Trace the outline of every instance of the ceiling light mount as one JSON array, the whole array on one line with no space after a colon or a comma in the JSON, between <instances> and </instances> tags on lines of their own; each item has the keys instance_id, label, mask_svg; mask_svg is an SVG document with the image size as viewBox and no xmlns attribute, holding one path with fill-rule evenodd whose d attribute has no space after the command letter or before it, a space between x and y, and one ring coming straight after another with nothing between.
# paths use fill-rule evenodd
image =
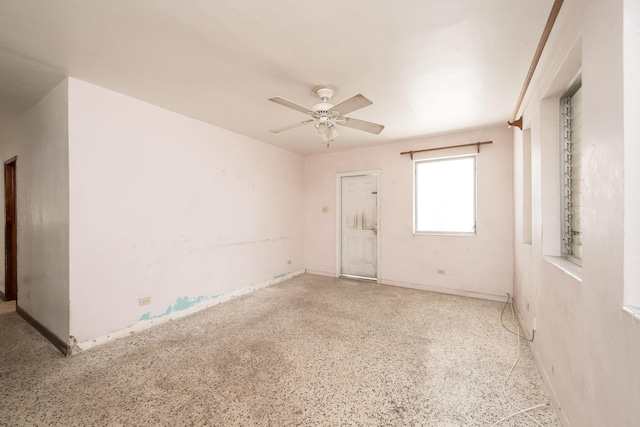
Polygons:
<instances>
[{"instance_id":1,"label":"ceiling light mount","mask_svg":"<svg viewBox=\"0 0 640 427\"><path fill-rule=\"evenodd\" d=\"M321 87L316 90L316 92L317 96L324 102L326 102L332 97L334 93L333 89L326 87Z\"/></svg>"}]
</instances>

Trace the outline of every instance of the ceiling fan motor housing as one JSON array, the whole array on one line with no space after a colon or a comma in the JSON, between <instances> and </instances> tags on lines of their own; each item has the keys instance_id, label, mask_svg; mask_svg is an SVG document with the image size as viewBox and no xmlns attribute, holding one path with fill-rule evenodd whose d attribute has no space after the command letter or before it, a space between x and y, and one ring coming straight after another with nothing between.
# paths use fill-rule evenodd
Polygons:
<instances>
[{"instance_id":1,"label":"ceiling fan motor housing","mask_svg":"<svg viewBox=\"0 0 640 427\"><path fill-rule=\"evenodd\" d=\"M334 105L326 102L322 102L316 104L311 107L311 110L315 113L314 116L328 116L331 110L334 106Z\"/></svg>"}]
</instances>

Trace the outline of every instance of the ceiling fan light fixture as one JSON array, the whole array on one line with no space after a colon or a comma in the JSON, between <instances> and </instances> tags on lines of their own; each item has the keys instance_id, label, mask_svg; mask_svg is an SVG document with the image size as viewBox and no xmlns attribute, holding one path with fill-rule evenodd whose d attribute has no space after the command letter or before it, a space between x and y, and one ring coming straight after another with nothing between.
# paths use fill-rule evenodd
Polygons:
<instances>
[{"instance_id":1,"label":"ceiling fan light fixture","mask_svg":"<svg viewBox=\"0 0 640 427\"><path fill-rule=\"evenodd\" d=\"M328 127L327 123L323 122L318 122L316 125L318 132L321 136L323 136L327 135L328 131Z\"/></svg>"},{"instance_id":2,"label":"ceiling fan light fixture","mask_svg":"<svg viewBox=\"0 0 640 427\"><path fill-rule=\"evenodd\" d=\"M329 127L328 132L329 135L331 139L330 140L332 141L337 137L339 133L336 127L336 126L333 125Z\"/></svg>"},{"instance_id":3,"label":"ceiling fan light fixture","mask_svg":"<svg viewBox=\"0 0 640 427\"><path fill-rule=\"evenodd\" d=\"M326 133L321 135L321 142L327 144L332 141L337 137L339 133L335 125L329 124L327 128L328 129Z\"/></svg>"}]
</instances>

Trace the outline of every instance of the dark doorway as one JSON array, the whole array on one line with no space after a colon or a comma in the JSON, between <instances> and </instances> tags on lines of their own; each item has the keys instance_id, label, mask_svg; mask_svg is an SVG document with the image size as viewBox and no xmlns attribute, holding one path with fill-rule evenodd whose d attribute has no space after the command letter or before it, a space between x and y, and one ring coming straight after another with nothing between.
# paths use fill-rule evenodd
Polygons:
<instances>
[{"instance_id":1,"label":"dark doorway","mask_svg":"<svg viewBox=\"0 0 640 427\"><path fill-rule=\"evenodd\" d=\"M16 156L5 163L5 255L5 296L6 300L13 300L17 299L17 235L16 212Z\"/></svg>"}]
</instances>

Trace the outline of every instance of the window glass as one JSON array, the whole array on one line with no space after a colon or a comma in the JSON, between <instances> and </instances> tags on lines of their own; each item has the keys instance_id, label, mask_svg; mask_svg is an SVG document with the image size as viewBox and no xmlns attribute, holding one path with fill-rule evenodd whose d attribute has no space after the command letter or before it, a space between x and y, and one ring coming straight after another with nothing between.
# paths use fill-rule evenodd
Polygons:
<instances>
[{"instance_id":1,"label":"window glass","mask_svg":"<svg viewBox=\"0 0 640 427\"><path fill-rule=\"evenodd\" d=\"M475 156L460 157L415 161L415 233L470 234L475 234L476 177L475 168Z\"/></svg>"}]
</instances>

